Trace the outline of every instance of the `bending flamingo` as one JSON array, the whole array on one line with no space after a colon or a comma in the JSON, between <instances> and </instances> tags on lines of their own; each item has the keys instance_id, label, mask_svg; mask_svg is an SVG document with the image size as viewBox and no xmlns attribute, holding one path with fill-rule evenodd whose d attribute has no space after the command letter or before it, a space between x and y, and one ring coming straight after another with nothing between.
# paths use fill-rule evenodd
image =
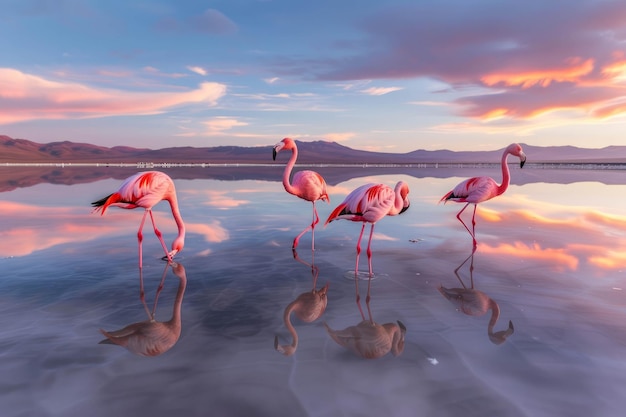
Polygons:
<instances>
[{"instance_id":1,"label":"bending flamingo","mask_svg":"<svg viewBox=\"0 0 626 417\"><path fill-rule=\"evenodd\" d=\"M312 202L313 206L313 219L311 225L306 227L294 240L292 246L293 249L297 248L300 239L308 230L312 230L312 247L314 250L314 227L319 222L319 218L315 204L317 200L321 200L330 202L326 187L326 182L320 174L314 171L307 170L296 172L293 176L291 183L289 182L290 176L298 155L298 151L297 146L294 140L290 138L284 138L273 147L273 160L275 160L278 153L282 150L291 150L292 154L285 168L282 181L285 189L287 192L305 200Z\"/></svg>"},{"instance_id":2,"label":"bending flamingo","mask_svg":"<svg viewBox=\"0 0 626 417\"><path fill-rule=\"evenodd\" d=\"M440 202L454 201L460 203L466 203L456 216L473 238L473 246L476 247L477 243L475 236L475 216L477 204L491 199L502 194L507 190L510 180L510 174L507 162L507 156L510 154L516 156L520 159L520 169L525 165L526 157L521 147L518 143L513 143L504 150L501 160L502 174L502 184L498 185L495 180L487 176L483 176L470 178L460 183L452 190L442 197ZM470 230L460 216L470 203L475 205L472 217L472 230Z\"/></svg>"},{"instance_id":3,"label":"bending flamingo","mask_svg":"<svg viewBox=\"0 0 626 417\"><path fill-rule=\"evenodd\" d=\"M372 274L372 257L371 244L375 223L384 217L401 214L409 208L410 204L408 197L409 191L408 185L402 181L396 183L395 190L384 184L365 184L352 191L331 213L326 221L325 225L335 220L344 219L356 222L362 222L362 228L356 246L355 278L356 296L357 304L361 310L358 288L358 271L359 257L361 250L360 246L366 223L371 224L367 250L369 278L366 302L369 311L370 289Z\"/></svg>"},{"instance_id":4,"label":"bending flamingo","mask_svg":"<svg viewBox=\"0 0 626 417\"><path fill-rule=\"evenodd\" d=\"M364 320L355 326L351 326L341 330L332 330L325 321L324 324L328 333L335 342L353 352L353 353L366 359L374 359L379 358L391 352L394 357L400 355L404 349L406 328L402 322L379 324L371 320Z\"/></svg>"},{"instance_id":5,"label":"bending flamingo","mask_svg":"<svg viewBox=\"0 0 626 417\"><path fill-rule=\"evenodd\" d=\"M147 215L150 215L154 231L162 246L167 260L171 262L174 255L183 249L185 237L185 226L179 210L174 183L170 177L164 173L157 171L149 171L136 174L126 179L115 193L92 203L96 211L100 211L103 216L108 206L115 206L126 209L141 207L145 209L137 234L139 251L139 267L142 268L142 244L143 236L142 231ZM172 251L168 251L160 231L156 226L152 211L152 207L162 200L168 200L173 216L178 228L178 235L172 243Z\"/></svg>"},{"instance_id":6,"label":"bending flamingo","mask_svg":"<svg viewBox=\"0 0 626 417\"><path fill-rule=\"evenodd\" d=\"M169 321L160 322L155 320L155 313L158 295L163 285L158 288L152 312L149 311L143 299L144 306L148 315L148 320L131 324L119 330L112 331L99 330L106 338L98 343L103 344L113 344L125 347L133 353L143 356L157 356L171 349L179 340L181 332L181 314L182 302L186 287L187 279L184 267L180 264L171 263L174 274L179 278L179 286L175 298L172 317ZM168 263L164 272L163 279L170 264ZM141 277L142 289L143 291L143 281Z\"/></svg>"}]
</instances>

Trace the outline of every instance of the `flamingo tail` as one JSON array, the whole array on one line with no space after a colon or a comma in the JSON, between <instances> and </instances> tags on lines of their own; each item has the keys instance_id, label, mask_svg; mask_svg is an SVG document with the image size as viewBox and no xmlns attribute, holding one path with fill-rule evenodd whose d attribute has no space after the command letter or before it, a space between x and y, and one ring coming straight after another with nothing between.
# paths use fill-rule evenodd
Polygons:
<instances>
[{"instance_id":1,"label":"flamingo tail","mask_svg":"<svg viewBox=\"0 0 626 417\"><path fill-rule=\"evenodd\" d=\"M450 191L439 200L439 203L444 202L444 204L450 199L455 197L453 193L453 191Z\"/></svg>"},{"instance_id":2,"label":"flamingo tail","mask_svg":"<svg viewBox=\"0 0 626 417\"><path fill-rule=\"evenodd\" d=\"M325 226L331 222L331 221L336 220L339 216L344 215L349 213L347 209L347 204L343 203L336 207L331 213L327 219L324 225Z\"/></svg>"},{"instance_id":3,"label":"flamingo tail","mask_svg":"<svg viewBox=\"0 0 626 417\"><path fill-rule=\"evenodd\" d=\"M119 193L113 193L99 200L95 201L91 203L95 210L96 211L101 211L101 215L104 215L107 207L112 204L121 200L121 197Z\"/></svg>"}]
</instances>

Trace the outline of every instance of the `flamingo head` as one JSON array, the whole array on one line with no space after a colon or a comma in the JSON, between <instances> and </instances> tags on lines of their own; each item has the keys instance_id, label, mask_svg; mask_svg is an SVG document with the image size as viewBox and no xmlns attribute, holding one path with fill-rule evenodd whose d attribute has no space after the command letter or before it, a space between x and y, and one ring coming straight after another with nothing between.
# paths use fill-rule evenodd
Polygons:
<instances>
[{"instance_id":1,"label":"flamingo head","mask_svg":"<svg viewBox=\"0 0 626 417\"><path fill-rule=\"evenodd\" d=\"M279 152L284 149L288 150L293 149L296 147L294 140L290 138L284 138L273 147L273 160L275 160L278 153Z\"/></svg>"},{"instance_id":2,"label":"flamingo head","mask_svg":"<svg viewBox=\"0 0 626 417\"><path fill-rule=\"evenodd\" d=\"M400 214L404 212L409 208L410 204L410 202L408 198L409 190L408 184L402 181L399 181L395 187L396 193L399 193L403 201L403 206L399 213Z\"/></svg>"},{"instance_id":3,"label":"flamingo head","mask_svg":"<svg viewBox=\"0 0 626 417\"><path fill-rule=\"evenodd\" d=\"M499 345L505 342L508 337L514 333L514 327L512 321L509 321L508 327L506 330L498 331L494 333L489 332L489 338L492 343L496 345Z\"/></svg>"},{"instance_id":4,"label":"flamingo head","mask_svg":"<svg viewBox=\"0 0 626 417\"><path fill-rule=\"evenodd\" d=\"M400 321L398 319L397 324L397 329L400 331L394 335L392 342L392 356L398 356L404 351L406 329L405 325ZM395 327L395 324L392 325Z\"/></svg>"},{"instance_id":5,"label":"flamingo head","mask_svg":"<svg viewBox=\"0 0 626 417\"><path fill-rule=\"evenodd\" d=\"M161 259L165 260L168 260L168 258L173 259L175 255L183 250L184 244L184 235L178 237L173 241L172 245L172 249L168 254L168 256L165 256Z\"/></svg>"},{"instance_id":6,"label":"flamingo head","mask_svg":"<svg viewBox=\"0 0 626 417\"><path fill-rule=\"evenodd\" d=\"M515 143L511 144L507 148L506 152L518 157L520 160L520 168L524 168L523 167L526 161L526 156L522 148L519 144Z\"/></svg>"}]
</instances>

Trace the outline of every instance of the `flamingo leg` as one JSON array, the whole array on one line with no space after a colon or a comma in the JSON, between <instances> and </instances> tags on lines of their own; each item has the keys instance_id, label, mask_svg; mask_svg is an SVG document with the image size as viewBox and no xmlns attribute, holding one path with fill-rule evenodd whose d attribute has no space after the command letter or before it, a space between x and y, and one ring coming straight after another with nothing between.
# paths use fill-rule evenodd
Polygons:
<instances>
[{"instance_id":1,"label":"flamingo leg","mask_svg":"<svg viewBox=\"0 0 626 417\"><path fill-rule=\"evenodd\" d=\"M460 276L459 274L459 270L465 265L470 258L472 259L471 261L470 272L471 274L473 273L473 257L476 250L476 247L474 247L470 255L467 257L465 259L454 271L454 272L457 277L463 288L467 288ZM471 288L473 288L473 275L471 275L470 274L471 280Z\"/></svg>"},{"instance_id":2,"label":"flamingo leg","mask_svg":"<svg viewBox=\"0 0 626 417\"><path fill-rule=\"evenodd\" d=\"M462 220L461 215L466 208L467 208L470 203L469 202L465 204L465 205L457 214L457 219L461 222L473 239L474 246L476 246L476 242L474 233L470 230L464 221ZM474 205L474 214L475 216L476 205ZM472 222L474 223L474 218L473 216ZM474 225L473 228L474 230Z\"/></svg>"},{"instance_id":3,"label":"flamingo leg","mask_svg":"<svg viewBox=\"0 0 626 417\"><path fill-rule=\"evenodd\" d=\"M311 202L313 203L313 214L312 223L303 230L294 240L292 245L292 249L296 249L299 243L300 238L308 231L311 230L312 232L312 250L314 250L314 229L315 225L319 222L319 217L316 209L315 202Z\"/></svg>"},{"instance_id":4,"label":"flamingo leg","mask_svg":"<svg viewBox=\"0 0 626 417\"><path fill-rule=\"evenodd\" d=\"M154 231L160 242L162 246L165 253L166 259L167 257L168 262L172 262L172 258L163 239L161 231L157 228L152 211L153 210L147 210L149 211Z\"/></svg>"},{"instance_id":5,"label":"flamingo leg","mask_svg":"<svg viewBox=\"0 0 626 417\"><path fill-rule=\"evenodd\" d=\"M145 300L145 295L143 277L142 269L140 266L139 271L140 291L140 299L144 308L149 319L152 319L152 317L149 310Z\"/></svg>"},{"instance_id":6,"label":"flamingo leg","mask_svg":"<svg viewBox=\"0 0 626 417\"><path fill-rule=\"evenodd\" d=\"M158 300L160 294L164 286L164 282L166 277L167 271L170 265L169 261L165 266L164 270L162 274L161 280L157 289L155 297L152 311L151 315L151 319L154 319Z\"/></svg>"},{"instance_id":7,"label":"flamingo leg","mask_svg":"<svg viewBox=\"0 0 626 417\"><path fill-rule=\"evenodd\" d=\"M138 243L139 263L139 267L141 271L142 265L142 245L143 237L142 230L144 226L148 210L145 210L137 233Z\"/></svg>"},{"instance_id":8,"label":"flamingo leg","mask_svg":"<svg viewBox=\"0 0 626 417\"><path fill-rule=\"evenodd\" d=\"M358 269L359 257L361 250L361 245L360 247L361 240L364 232L365 226L363 222L361 231L357 242L356 249L355 275L354 279L355 279L356 302L362 317L365 321L365 317L362 310L360 303L360 297L358 287L358 283L359 279L358 274Z\"/></svg>"},{"instance_id":9,"label":"flamingo leg","mask_svg":"<svg viewBox=\"0 0 626 417\"><path fill-rule=\"evenodd\" d=\"M477 206L476 202L475 204L474 202L474 207L472 219L472 234L471 232L473 239L473 247L476 248L477 244L477 242L475 238L475 226L476 224L475 217Z\"/></svg>"},{"instance_id":10,"label":"flamingo leg","mask_svg":"<svg viewBox=\"0 0 626 417\"><path fill-rule=\"evenodd\" d=\"M371 245L373 234L375 224L373 222L371 225L370 234L368 242L367 252L368 260L369 273L368 278L368 284L366 298L366 305L370 321L373 321L371 312L370 307L370 292L371 282L373 274L372 265L372 256Z\"/></svg>"}]
</instances>

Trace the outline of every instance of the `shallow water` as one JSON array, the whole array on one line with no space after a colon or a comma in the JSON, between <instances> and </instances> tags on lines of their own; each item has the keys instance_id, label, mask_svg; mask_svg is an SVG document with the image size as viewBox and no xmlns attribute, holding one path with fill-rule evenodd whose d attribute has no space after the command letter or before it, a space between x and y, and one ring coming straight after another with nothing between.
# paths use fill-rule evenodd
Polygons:
<instances>
[{"instance_id":1,"label":"shallow water","mask_svg":"<svg viewBox=\"0 0 626 417\"><path fill-rule=\"evenodd\" d=\"M514 169L507 193L478 207L477 214L477 249L471 262L472 239L455 217L462 205L437 203L442 195L475 170L440 170L430 173L369 169L352 172L318 169L329 180L331 204L318 203L321 222L315 229L315 252L311 252L311 233L303 237L294 260L291 240L311 221L311 204L286 193L279 181L282 170L273 168L241 179L218 169L168 172L174 177L187 230L186 247L176 258L187 276L182 300L180 337L170 349L155 357L140 356L123 347L98 343L105 338L98 329L112 331L149 318L141 302L136 233L142 212L112 208L103 216L91 212L90 202L114 191L131 171L111 168L103 177L54 175L42 175L38 181L22 181L21 171L11 168L15 179L0 196L0 255L4 273L0 285L0 407L3 416L217 415L234 416L621 416L624 410L626 323L626 223L621 196L626 195L621 173ZM389 353L378 359L362 359L331 339L323 323L336 330L358 325L362 318L355 300L355 281L350 279L360 225L340 220L323 227L323 220L351 189L371 180L393 185L401 179L410 185L411 208L400 216L385 218L377 224L372 244L375 279L371 281L371 314L377 324L402 322L406 329L404 350L396 357ZM166 274L156 307L156 321L171 320L182 281L160 258L163 252L149 225L145 226L143 279L148 313L152 309L162 275ZM296 353L286 357L274 349L274 339L285 345L292 341L283 321L283 310L299 295L328 284L327 306L321 318L309 323L290 316L299 338ZM490 336L487 326L493 310L470 316L472 306L445 299L438 287L463 289L463 299L478 298L501 312ZM156 219L169 245L177 232L166 202L155 207ZM358 281L364 315L367 279ZM367 258L363 249L359 269L367 270ZM478 172L500 178L497 169Z\"/></svg>"}]
</instances>

